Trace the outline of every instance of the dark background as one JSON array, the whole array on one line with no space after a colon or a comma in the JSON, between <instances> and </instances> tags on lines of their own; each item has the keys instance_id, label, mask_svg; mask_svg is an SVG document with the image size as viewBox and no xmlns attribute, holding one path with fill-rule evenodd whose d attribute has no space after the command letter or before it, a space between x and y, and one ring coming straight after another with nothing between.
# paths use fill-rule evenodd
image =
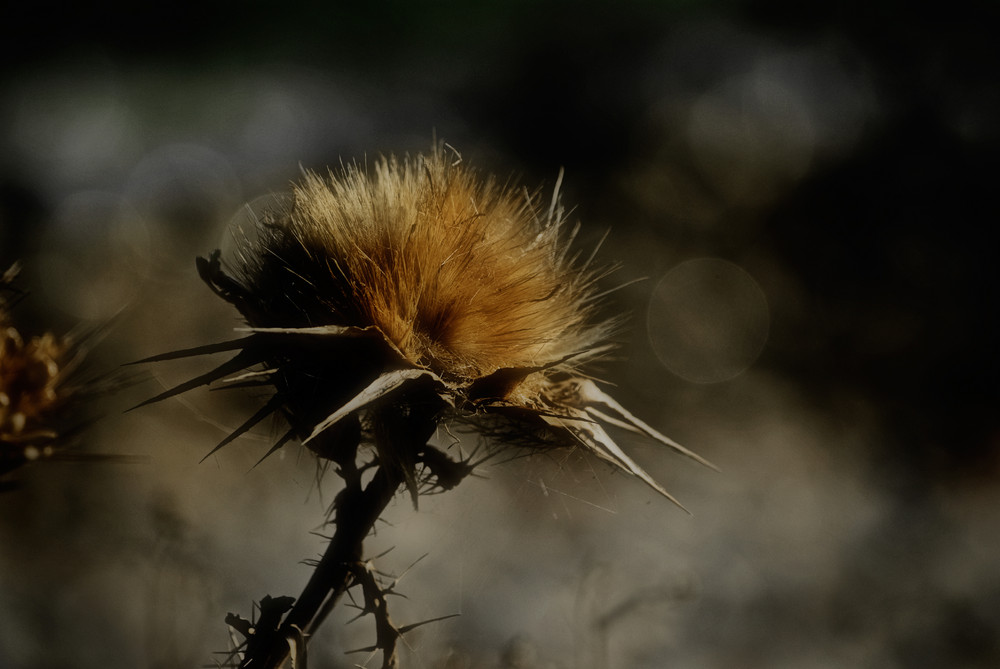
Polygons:
<instances>
[{"instance_id":1,"label":"dark background","mask_svg":"<svg viewBox=\"0 0 1000 669\"><path fill-rule=\"evenodd\" d=\"M1000 663L1000 594L995 578L998 462L996 281L993 268L999 103L996 3L961 1L925 9L893 2L823 4L732 2L202 3L196 7L32 4L0 21L0 267L20 258L30 298L17 308L23 331L118 319L120 324L97 356L109 367L170 348L225 338L238 319L197 282L192 258L226 243L224 230L243 202L286 187L301 171L389 153L426 151L436 135L478 168L549 190L564 167L563 195L590 246L611 230L599 257L622 265L609 284L648 277L617 292L618 305L632 314L622 356L602 370L623 403L721 466L721 477L636 444L637 456L696 513L691 520L591 462L534 460L493 471L414 520L400 504L399 549L437 535L440 567L415 570L411 596L433 616L463 607L463 617L423 632L410 659L414 666L663 667L987 667ZM122 416L114 405L92 439L94 450L153 455L154 465L126 470L53 464L25 472L22 489L0 499L0 666L190 666L226 644L222 615L266 594L294 594L304 576L295 563L315 550L306 533L323 519L304 458L290 457L264 474L227 459L194 467L239 408L206 397L203 403ZM337 628L317 666L347 666ZM480 586L454 598L454 555ZM284 536L254 556L246 535ZM756 312L738 295L748 285L767 300ZM687 260L694 285L667 280ZM740 316L697 316L708 303ZM156 387L149 383L121 402L132 405ZM478 557L482 534L500 546ZM551 477L566 494L553 502Z\"/></svg>"}]
</instances>

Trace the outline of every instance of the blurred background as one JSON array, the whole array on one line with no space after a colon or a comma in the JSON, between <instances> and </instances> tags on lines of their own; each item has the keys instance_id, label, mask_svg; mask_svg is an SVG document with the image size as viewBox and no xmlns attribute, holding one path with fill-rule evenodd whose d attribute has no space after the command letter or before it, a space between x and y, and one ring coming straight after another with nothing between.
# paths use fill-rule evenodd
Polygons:
<instances>
[{"instance_id":1,"label":"blurred background","mask_svg":"<svg viewBox=\"0 0 1000 669\"><path fill-rule=\"evenodd\" d=\"M619 355L599 371L622 404L721 467L719 474L625 436L623 446L694 513L689 517L635 481L574 452L491 465L447 495L425 498L418 513L401 496L368 548L383 570L405 574L392 610L398 624L462 613L408 634L404 667L478 668L993 667L1000 665L998 337L995 224L1000 101L996 3L962 0L921 10L905 2L842 2L833 7L777 0L570 2L205 2L199 4L23 3L0 20L0 269L21 259L20 287L30 291L13 316L24 334L115 321L93 360L106 369L159 352L231 338L238 314L199 282L193 258L230 243L225 230L247 216L243 203L284 192L303 170L428 149L436 135L476 168L549 191L564 168L563 198L582 225L581 248L591 248L609 231L598 257L621 266L607 281L617 307L631 315ZM300 561L317 556L334 481L317 482L314 460L296 445L252 469L281 426L266 426L198 464L261 398L197 392L131 413L124 410L207 365L207 361L152 365L147 379L108 399L85 450L148 457L144 464L44 462L18 472L18 489L0 495L0 667L199 667L227 648L226 611L247 615L262 595L297 595L310 571ZM347 624L348 611L327 623L310 647L310 667L351 667L367 658L342 652L374 643L370 620Z\"/></svg>"}]
</instances>

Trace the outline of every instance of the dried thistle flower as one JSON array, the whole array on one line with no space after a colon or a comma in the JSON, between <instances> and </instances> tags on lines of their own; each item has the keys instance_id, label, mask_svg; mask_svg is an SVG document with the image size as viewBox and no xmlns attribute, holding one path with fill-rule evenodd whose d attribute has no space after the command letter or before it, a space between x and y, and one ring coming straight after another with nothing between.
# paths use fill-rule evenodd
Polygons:
<instances>
[{"instance_id":1,"label":"dried thistle flower","mask_svg":"<svg viewBox=\"0 0 1000 669\"><path fill-rule=\"evenodd\" d=\"M0 476L31 461L54 456L57 448L67 446L80 425L77 401L81 388L71 381L82 354L69 337L59 337L51 333L25 339L11 321L10 310L20 293L10 285L20 269L16 265L0 275Z\"/></svg>"},{"instance_id":2,"label":"dried thistle flower","mask_svg":"<svg viewBox=\"0 0 1000 669\"><path fill-rule=\"evenodd\" d=\"M299 649L342 594L355 585L363 589L366 613L376 617L378 641L385 669L397 667L396 640L415 625L395 627L381 603L389 590L368 577L360 546L397 490L406 485L415 504L420 491L456 486L475 466L470 457L455 459L429 442L439 423L454 420L471 423L504 442L537 449L576 444L610 462L677 502L610 439L604 424L643 434L705 464L709 464L632 415L580 370L608 350L616 322L598 316L600 269L569 251L576 230L567 233L557 187L549 207L541 207L532 195L478 176L438 145L430 155L378 161L370 173L352 164L324 179L310 172L296 189L289 210L265 212L252 236L243 239L232 265L224 269L218 251L197 263L202 278L219 295L237 307L247 322L246 337L147 358L149 362L228 351L236 354L216 368L147 400L146 405L216 381L231 389L257 385L274 389L264 406L217 445L210 455L272 414L281 412L291 427L263 457L295 438L335 465L344 485L333 504L335 534L299 598L262 598L260 620L255 624L231 613L226 622L247 638L228 659L242 653L241 667L279 667L293 645ZM370 459L358 465L359 447L374 445Z\"/></svg>"},{"instance_id":3,"label":"dried thistle flower","mask_svg":"<svg viewBox=\"0 0 1000 669\"><path fill-rule=\"evenodd\" d=\"M250 336L234 341L156 356L151 361L232 349L241 352L218 368L149 400L156 401L223 378L231 385L272 385L276 390L270 402L218 446L228 443L274 411L284 412L292 428L274 448L296 436L322 456L339 461L338 452L353 452L365 427L381 429L372 419L379 407L406 399L409 427L428 436L443 414L474 420L497 417L535 435L537 445L576 444L636 476L676 503L674 499L615 444L601 424L610 424L644 434L706 465L704 460L637 419L581 372L581 366L608 351L616 322L597 317L599 269L569 253L575 230L565 234L565 213L556 191L548 208L542 208L531 195L480 177L437 145L429 156L381 159L370 174L353 164L326 180L310 172L296 189L290 211L264 213L254 241L245 240L230 274L223 269L218 252L198 262L202 278L245 316ZM414 494L415 465L423 460L424 444L413 443L379 455L398 464Z\"/></svg>"}]
</instances>

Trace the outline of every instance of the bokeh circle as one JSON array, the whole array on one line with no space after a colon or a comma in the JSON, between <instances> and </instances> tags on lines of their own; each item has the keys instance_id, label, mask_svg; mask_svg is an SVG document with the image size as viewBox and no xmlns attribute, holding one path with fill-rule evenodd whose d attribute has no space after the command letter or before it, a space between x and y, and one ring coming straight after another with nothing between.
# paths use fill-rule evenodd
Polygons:
<instances>
[{"instance_id":1,"label":"bokeh circle","mask_svg":"<svg viewBox=\"0 0 1000 669\"><path fill-rule=\"evenodd\" d=\"M660 362L674 374L689 381L706 384L730 380L747 370L759 356L768 338L770 320L768 304L764 293L756 281L739 265L718 258L697 258L678 264L656 284L649 302L647 328L650 344Z\"/></svg>"}]
</instances>

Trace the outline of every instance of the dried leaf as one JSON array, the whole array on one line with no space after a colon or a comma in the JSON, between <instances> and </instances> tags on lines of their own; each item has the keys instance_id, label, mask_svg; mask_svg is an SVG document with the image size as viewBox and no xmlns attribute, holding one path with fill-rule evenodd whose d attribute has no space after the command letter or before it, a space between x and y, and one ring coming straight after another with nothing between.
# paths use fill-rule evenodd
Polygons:
<instances>
[{"instance_id":1,"label":"dried leaf","mask_svg":"<svg viewBox=\"0 0 1000 669\"><path fill-rule=\"evenodd\" d=\"M381 330L374 326L367 326L363 327L353 326L326 325L298 328L270 327L258 327L236 328L237 332L250 332L261 335L281 335L304 336L357 338L371 337L379 339L402 360L406 360L405 356L393 342L387 338Z\"/></svg>"},{"instance_id":2,"label":"dried leaf","mask_svg":"<svg viewBox=\"0 0 1000 669\"><path fill-rule=\"evenodd\" d=\"M325 430L338 422L349 414L365 406L394 391L406 383L421 378L428 378L441 382L440 377L428 370L413 368L406 368L388 371L382 374L356 396L335 411L317 425L302 444L307 444Z\"/></svg>"},{"instance_id":3,"label":"dried leaf","mask_svg":"<svg viewBox=\"0 0 1000 669\"><path fill-rule=\"evenodd\" d=\"M261 378L262 377L269 377L273 374L279 371L277 367L258 371L249 371L236 376L227 378L222 380L221 383L232 384L240 383L248 380Z\"/></svg>"},{"instance_id":4,"label":"dried leaf","mask_svg":"<svg viewBox=\"0 0 1000 669\"><path fill-rule=\"evenodd\" d=\"M357 337L362 336L371 336L379 331L370 326L366 327L327 325L323 326L317 326L298 328L272 327L255 327L235 328L235 331L268 334L284 334L299 335L332 336L338 337L347 336Z\"/></svg>"}]
</instances>

